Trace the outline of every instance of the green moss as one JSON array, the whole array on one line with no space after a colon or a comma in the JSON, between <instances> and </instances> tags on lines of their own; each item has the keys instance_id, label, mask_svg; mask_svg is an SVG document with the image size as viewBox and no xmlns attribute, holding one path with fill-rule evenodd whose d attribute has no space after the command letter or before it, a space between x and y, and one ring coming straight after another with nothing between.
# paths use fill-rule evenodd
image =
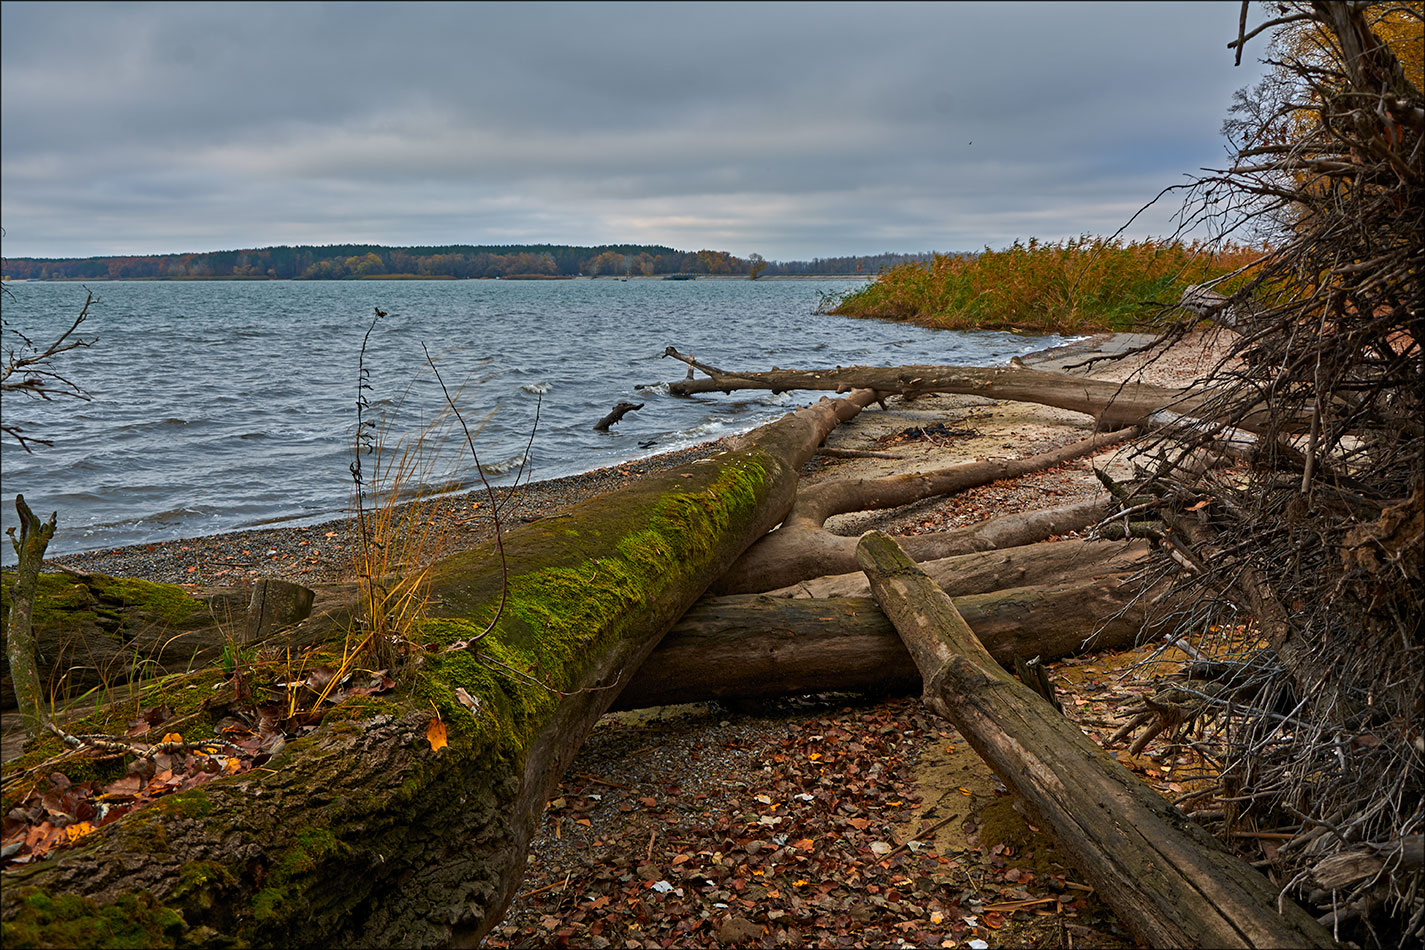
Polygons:
<instances>
[{"instance_id":1,"label":"green moss","mask_svg":"<svg viewBox=\"0 0 1425 950\"><path fill-rule=\"evenodd\" d=\"M116 603L123 607L138 607L161 624L172 625L181 624L200 611L206 610L206 603L190 596L187 592L177 585L152 582L129 578L101 578L104 582L99 590L100 601Z\"/></svg>"},{"instance_id":2,"label":"green moss","mask_svg":"<svg viewBox=\"0 0 1425 950\"><path fill-rule=\"evenodd\" d=\"M207 603L193 597L176 585L94 574L84 581L65 574L41 573L38 578L32 623L37 636L56 636L88 626L111 628L123 622L127 614L137 611L144 623L176 627L207 610ZM0 608L8 618L14 571L5 571L0 582Z\"/></svg>"},{"instance_id":3,"label":"green moss","mask_svg":"<svg viewBox=\"0 0 1425 950\"><path fill-rule=\"evenodd\" d=\"M200 818L210 815L213 811L214 806L207 792L201 787L159 798L149 807L156 813L169 817Z\"/></svg>"},{"instance_id":4,"label":"green moss","mask_svg":"<svg viewBox=\"0 0 1425 950\"><path fill-rule=\"evenodd\" d=\"M226 896L238 883L234 874L222 865L212 861L201 861L188 864L179 872L177 883L168 894L168 902L175 906L200 911L200 916L206 918L216 909L222 912Z\"/></svg>"},{"instance_id":5,"label":"green moss","mask_svg":"<svg viewBox=\"0 0 1425 950\"><path fill-rule=\"evenodd\" d=\"M274 923L292 918L298 911L293 902L306 903L306 888L303 883L324 861L347 853L350 849L325 828L308 827L299 832L294 843L279 859L269 872L263 887L252 899L253 918L260 924Z\"/></svg>"},{"instance_id":6,"label":"green moss","mask_svg":"<svg viewBox=\"0 0 1425 950\"><path fill-rule=\"evenodd\" d=\"M72 895L52 896L34 888L27 888L19 898L17 913L3 924L3 937L6 948L52 947L155 948L176 946L185 930L183 918L145 892L123 895L109 905Z\"/></svg>"},{"instance_id":7,"label":"green moss","mask_svg":"<svg viewBox=\"0 0 1425 950\"><path fill-rule=\"evenodd\" d=\"M527 533L510 556L518 568L510 573L505 608L497 620L501 592L488 586L471 591L460 585L465 576L480 576L475 558L493 556L488 551L452 559L442 568L452 580L441 593L449 616L423 619L412 632L413 640L442 646L476 638L496 621L474 650L435 654L418 694L436 708L454 736L518 753L558 703L560 691L578 687L587 664L627 631L630 616L705 570L729 528L755 511L768 476L765 460L750 453L733 463L712 467L670 490L665 480L652 496L608 496L600 500L599 518L583 518L578 529L555 524L541 533ZM453 700L457 685L482 700L482 710L476 715Z\"/></svg>"}]
</instances>

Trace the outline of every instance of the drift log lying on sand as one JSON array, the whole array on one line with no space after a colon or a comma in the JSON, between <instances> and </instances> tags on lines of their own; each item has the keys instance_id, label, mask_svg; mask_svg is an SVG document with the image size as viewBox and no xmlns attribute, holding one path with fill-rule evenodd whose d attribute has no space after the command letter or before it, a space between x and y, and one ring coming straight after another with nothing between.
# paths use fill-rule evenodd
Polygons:
<instances>
[{"instance_id":1,"label":"drift log lying on sand","mask_svg":"<svg viewBox=\"0 0 1425 950\"><path fill-rule=\"evenodd\" d=\"M1151 946L1196 947L1335 947L1331 935L1293 902L1278 897L1278 888L1140 781L1041 697L1003 671L947 598L889 538L873 531L862 538L857 553L879 603L892 620L924 677L924 702L950 722L1013 791L1139 941Z\"/></svg>"},{"instance_id":2,"label":"drift log lying on sand","mask_svg":"<svg viewBox=\"0 0 1425 950\"><path fill-rule=\"evenodd\" d=\"M921 688L921 676L890 622L869 596L816 599L739 595L704 599L689 610L639 670L612 708L625 709L708 700L758 699L812 692L853 691L915 692ZM1156 604L1130 576L1117 575L1071 584L1006 589L955 598L956 605L999 663L1012 667L1015 658L1055 659L1087 651L1128 649L1153 632L1143 629Z\"/></svg>"},{"instance_id":3,"label":"drift log lying on sand","mask_svg":"<svg viewBox=\"0 0 1425 950\"><path fill-rule=\"evenodd\" d=\"M953 597L996 591L1015 587L1060 585L1085 582L1110 575L1131 573L1148 552L1150 546L1145 541L1108 541L1073 539L1002 547L993 544L988 550L922 561L918 564L935 583ZM871 597L870 586L864 572L859 571L823 576L765 592L765 596L805 598ZM905 549L914 536L897 539ZM995 519L972 527L987 526L1004 519Z\"/></svg>"},{"instance_id":4,"label":"drift log lying on sand","mask_svg":"<svg viewBox=\"0 0 1425 950\"><path fill-rule=\"evenodd\" d=\"M791 585L809 578L855 569L855 539L834 534L823 527L827 519L839 513L895 507L1048 468L1092 453L1131 437L1132 429L1094 435L1069 445L1024 458L965 462L930 472L918 472L874 478L832 480L799 489L794 505L779 529L757 542L711 589L717 594L754 593ZM980 536L987 530L996 531L1001 543L1022 544L1041 540L1050 534L1086 527L1108 513L1107 498L1101 504L1080 504L1067 511L1020 513L1010 517L1018 530L1008 531L1009 523L1003 520L991 530L989 521L963 529L912 536L905 541L909 553L919 561L994 547L994 541Z\"/></svg>"},{"instance_id":5,"label":"drift log lying on sand","mask_svg":"<svg viewBox=\"0 0 1425 950\"><path fill-rule=\"evenodd\" d=\"M505 535L503 560L490 545L440 562L431 570L429 616L411 635L428 648L422 669L403 671L393 700L372 696L337 707L318 730L291 740L264 767L211 781L132 812L40 862L6 870L0 911L6 944L99 943L117 939L116 927L140 944L351 946L474 944L498 920L522 878L528 841L544 802L588 732L671 625L743 550L782 518L792 503L797 471L837 422L857 413L871 394L821 403L756 430L715 458L628 487ZM164 695L183 708L188 736L208 734L237 702L216 670L167 681ZM133 705L95 715L111 727L132 717ZM53 741L10 768L32 765L56 751ZM449 744L440 750L431 735L437 713ZM472 697L473 710L458 699L457 688Z\"/></svg>"}]
</instances>

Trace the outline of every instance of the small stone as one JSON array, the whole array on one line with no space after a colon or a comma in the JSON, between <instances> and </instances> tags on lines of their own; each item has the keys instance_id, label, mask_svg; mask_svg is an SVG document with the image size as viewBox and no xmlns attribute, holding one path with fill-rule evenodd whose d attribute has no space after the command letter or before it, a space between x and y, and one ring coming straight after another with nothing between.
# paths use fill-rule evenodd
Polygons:
<instances>
[{"instance_id":1,"label":"small stone","mask_svg":"<svg viewBox=\"0 0 1425 950\"><path fill-rule=\"evenodd\" d=\"M717 938L720 945L725 946L748 942L761 936L761 928L746 918L738 916L733 916L724 921L719 928Z\"/></svg>"}]
</instances>

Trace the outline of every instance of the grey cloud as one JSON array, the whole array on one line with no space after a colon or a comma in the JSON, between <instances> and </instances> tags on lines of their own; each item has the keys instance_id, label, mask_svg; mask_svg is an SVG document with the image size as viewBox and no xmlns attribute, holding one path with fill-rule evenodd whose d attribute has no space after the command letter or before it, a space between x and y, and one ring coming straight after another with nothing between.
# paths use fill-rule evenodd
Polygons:
<instances>
[{"instance_id":1,"label":"grey cloud","mask_svg":"<svg viewBox=\"0 0 1425 950\"><path fill-rule=\"evenodd\" d=\"M1043 238L1114 229L1158 189L1221 155L1217 132L1232 89L1256 81L1259 67L1234 70L1225 43L1235 29L1236 4L853 4L633 5L382 4L106 5L5 3L0 151L7 256L156 252L299 242L654 241L787 258L866 251L971 248L1037 232Z\"/></svg>"}]
</instances>

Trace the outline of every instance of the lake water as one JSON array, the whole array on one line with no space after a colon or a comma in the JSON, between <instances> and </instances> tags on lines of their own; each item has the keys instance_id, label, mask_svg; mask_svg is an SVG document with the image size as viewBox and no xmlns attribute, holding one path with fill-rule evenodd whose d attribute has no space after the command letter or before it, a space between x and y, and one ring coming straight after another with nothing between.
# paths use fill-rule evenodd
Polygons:
<instances>
[{"instance_id":1,"label":"lake water","mask_svg":"<svg viewBox=\"0 0 1425 950\"><path fill-rule=\"evenodd\" d=\"M612 281L102 282L90 285L99 299L83 329L98 343L60 356L58 367L92 394L92 401L3 399L3 421L55 442L27 454L7 439L3 444L3 528L17 524L12 499L19 492L39 515L59 511L59 528L49 552L59 554L284 523L308 523L340 515L349 506L360 346L376 306L386 311L367 344L369 418L385 424L388 445L441 416L444 400L421 351L427 345L474 436L480 461L496 484L511 482L525 458L525 477L552 478L617 463L749 429L815 397L810 394L732 393L683 398L636 387L684 377L685 364L660 357L667 345L726 369L920 363L988 365L1063 341L1059 338L926 330L905 324L814 315L822 293L846 290L851 281ZM50 340L78 314L85 292L77 283L11 283L3 304L5 322L37 342ZM431 484L469 486L476 472L453 451L426 476ZM646 403L604 434L590 429L617 402ZM4 564L14 563L13 549L4 543Z\"/></svg>"}]
</instances>

